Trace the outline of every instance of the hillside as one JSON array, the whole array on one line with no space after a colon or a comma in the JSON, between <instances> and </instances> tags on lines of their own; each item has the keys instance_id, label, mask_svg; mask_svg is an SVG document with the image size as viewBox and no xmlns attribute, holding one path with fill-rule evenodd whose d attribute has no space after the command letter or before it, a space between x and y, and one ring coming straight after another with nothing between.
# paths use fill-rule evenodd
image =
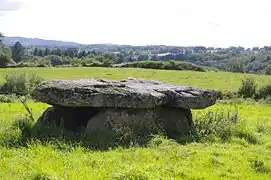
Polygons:
<instances>
[{"instance_id":1,"label":"hillside","mask_svg":"<svg viewBox=\"0 0 271 180\"><path fill-rule=\"evenodd\" d=\"M71 47L76 48L93 49L97 49L101 51L116 51L117 46L118 47L127 48L138 47L136 46L127 45L107 44L82 44L75 42L68 41L50 40L43 39L37 38L17 37L11 37L5 36L7 37L3 37L3 41L4 45L8 46L12 46L13 45L17 42L19 42L24 46L30 47L28 46L37 47L41 47L46 48L44 47L53 48L66 48Z\"/></svg>"},{"instance_id":2,"label":"hillside","mask_svg":"<svg viewBox=\"0 0 271 180\"><path fill-rule=\"evenodd\" d=\"M48 40L36 38L17 37L5 37L3 38L3 42L6 46L10 46L17 42L20 42L22 45L27 46L32 46L49 47L80 47L81 45L81 44L73 42L63 41L52 40Z\"/></svg>"}]
</instances>

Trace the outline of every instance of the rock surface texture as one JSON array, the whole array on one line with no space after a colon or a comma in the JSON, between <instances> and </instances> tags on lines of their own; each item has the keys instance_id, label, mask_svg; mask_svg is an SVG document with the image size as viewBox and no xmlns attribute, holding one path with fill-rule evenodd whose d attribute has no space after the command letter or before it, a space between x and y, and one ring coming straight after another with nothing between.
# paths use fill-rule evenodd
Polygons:
<instances>
[{"instance_id":1,"label":"rock surface texture","mask_svg":"<svg viewBox=\"0 0 271 180\"><path fill-rule=\"evenodd\" d=\"M180 85L174 85L163 82L130 78L118 81L114 80L99 78L94 78L90 79L64 80L54 80L42 82L37 88L35 94L35 99L53 106L48 108L40 117L39 122L53 122L59 125L63 122L65 128L74 129L80 126L84 126L89 130L106 129L115 128L119 126L130 126L143 124L147 122L162 126L165 131L169 133L187 133L193 124L191 109L203 109L215 104L217 97L217 92L213 90L206 90L195 87L184 86Z\"/></svg>"},{"instance_id":2,"label":"rock surface texture","mask_svg":"<svg viewBox=\"0 0 271 180\"><path fill-rule=\"evenodd\" d=\"M151 80L145 80L130 78L118 81L114 80L97 78L97 79L92 78L92 79L62 80L54 80L42 82L38 87L35 96L37 100L53 105L58 105L66 107L101 107L124 108L151 108L164 106L171 107L177 107L187 109L202 109L215 104L217 97L217 92L212 90L206 90L195 87L168 84L168 83Z\"/></svg>"}]
</instances>

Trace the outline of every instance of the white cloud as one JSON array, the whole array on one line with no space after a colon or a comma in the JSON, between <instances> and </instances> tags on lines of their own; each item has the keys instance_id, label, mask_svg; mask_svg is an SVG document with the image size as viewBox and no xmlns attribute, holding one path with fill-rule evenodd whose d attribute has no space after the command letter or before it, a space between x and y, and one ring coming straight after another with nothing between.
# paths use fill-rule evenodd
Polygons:
<instances>
[{"instance_id":1,"label":"white cloud","mask_svg":"<svg viewBox=\"0 0 271 180\"><path fill-rule=\"evenodd\" d=\"M271 26L268 22L268 18L271 14L270 8L271 4L270 0L253 0L249 1L241 0L223 0L219 1L213 0L137 0L44 0L20 0L24 2L24 7L5 16L0 19L1 29L6 35L17 36L36 37L50 39L68 40L86 43L107 43L130 44L160 44L183 45L228 46L234 45L236 46L241 45L247 47L269 45L271 44Z\"/></svg>"},{"instance_id":2,"label":"white cloud","mask_svg":"<svg viewBox=\"0 0 271 180\"><path fill-rule=\"evenodd\" d=\"M21 8L22 6L22 2L18 1L4 0L0 0L0 12L3 11L15 11Z\"/></svg>"}]
</instances>

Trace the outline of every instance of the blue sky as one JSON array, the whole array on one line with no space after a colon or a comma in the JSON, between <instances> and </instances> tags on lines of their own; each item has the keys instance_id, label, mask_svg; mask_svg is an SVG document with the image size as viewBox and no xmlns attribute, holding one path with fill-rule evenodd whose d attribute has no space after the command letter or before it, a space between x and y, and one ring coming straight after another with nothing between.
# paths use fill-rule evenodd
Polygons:
<instances>
[{"instance_id":1,"label":"blue sky","mask_svg":"<svg viewBox=\"0 0 271 180\"><path fill-rule=\"evenodd\" d=\"M140 45L155 44L178 45L185 46L196 45L213 46L218 47L239 46L249 47L258 46L271 45L271 25L268 18L271 17L271 0L251 0L247 1L243 0L15 0L0 0L0 31L7 36L22 36L27 37L72 41L83 43L110 43Z\"/></svg>"}]
</instances>

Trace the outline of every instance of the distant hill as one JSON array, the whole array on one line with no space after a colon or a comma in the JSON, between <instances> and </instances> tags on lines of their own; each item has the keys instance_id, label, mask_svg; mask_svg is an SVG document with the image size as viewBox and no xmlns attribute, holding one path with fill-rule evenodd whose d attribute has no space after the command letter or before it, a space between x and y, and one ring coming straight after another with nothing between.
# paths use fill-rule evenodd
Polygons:
<instances>
[{"instance_id":1,"label":"distant hill","mask_svg":"<svg viewBox=\"0 0 271 180\"><path fill-rule=\"evenodd\" d=\"M133 48L131 47L137 48L141 46L124 45L110 44L82 44L74 42L67 41L49 40L42 39L36 38L16 37L5 37L3 38L3 42L6 46L10 46L16 43L16 42L20 42L24 46L46 47L53 48L51 47L60 48L65 48L69 47L89 49L98 49L101 51L116 51L116 48L120 47L123 48Z\"/></svg>"},{"instance_id":2,"label":"distant hill","mask_svg":"<svg viewBox=\"0 0 271 180\"><path fill-rule=\"evenodd\" d=\"M23 44L25 46L33 46L50 47L79 47L83 45L78 43L65 41L50 40L46 40L37 38L33 38L17 37L4 37L3 40L4 44L8 46L12 45L17 42L19 42Z\"/></svg>"}]
</instances>

